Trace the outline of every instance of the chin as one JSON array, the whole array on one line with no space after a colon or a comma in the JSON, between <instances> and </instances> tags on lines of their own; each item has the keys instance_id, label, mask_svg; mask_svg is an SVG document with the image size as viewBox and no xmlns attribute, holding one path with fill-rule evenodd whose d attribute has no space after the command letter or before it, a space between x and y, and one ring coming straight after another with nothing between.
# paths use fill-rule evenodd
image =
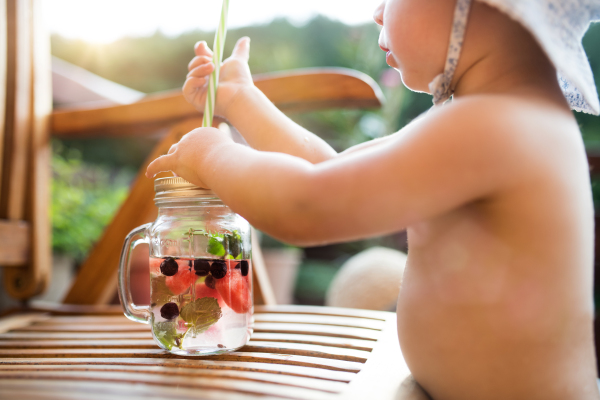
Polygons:
<instances>
[{"instance_id":1,"label":"chin","mask_svg":"<svg viewBox=\"0 0 600 400\"><path fill-rule=\"evenodd\" d=\"M406 73L401 70L396 68L399 72L403 83L409 90L416 92L429 93L429 82L425 83L425 80L418 76L415 76L415 74Z\"/></svg>"}]
</instances>

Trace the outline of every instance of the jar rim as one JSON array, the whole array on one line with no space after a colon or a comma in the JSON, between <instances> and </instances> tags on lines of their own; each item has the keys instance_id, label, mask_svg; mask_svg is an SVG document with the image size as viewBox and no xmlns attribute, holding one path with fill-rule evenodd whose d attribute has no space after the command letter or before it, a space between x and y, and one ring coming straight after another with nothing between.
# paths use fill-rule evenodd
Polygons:
<instances>
[{"instance_id":1,"label":"jar rim","mask_svg":"<svg viewBox=\"0 0 600 400\"><path fill-rule=\"evenodd\" d=\"M155 179L154 184L155 196L154 200L159 201L168 199L197 198L214 198L218 199L218 197L212 190L199 187L180 177L167 177L165 178L159 178Z\"/></svg>"}]
</instances>

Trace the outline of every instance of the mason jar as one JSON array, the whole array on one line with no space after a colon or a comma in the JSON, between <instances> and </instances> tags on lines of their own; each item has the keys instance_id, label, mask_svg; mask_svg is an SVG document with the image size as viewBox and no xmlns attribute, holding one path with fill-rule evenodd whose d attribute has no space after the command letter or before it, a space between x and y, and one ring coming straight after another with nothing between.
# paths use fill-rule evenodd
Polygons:
<instances>
[{"instance_id":1,"label":"mason jar","mask_svg":"<svg viewBox=\"0 0 600 400\"><path fill-rule=\"evenodd\" d=\"M120 260L119 273L119 295L125 314L129 319L151 325L153 336L158 346L175 354L186 355L207 355L234 351L246 344L250 337L253 327L252 264L251 255L251 231L248 222L225 205L212 191L200 188L179 177L155 179L155 203L158 208L158 216L155 221L136 228L126 237ZM149 257L151 306L138 306L132 303L129 277L132 250L141 243L149 244Z\"/></svg>"}]
</instances>

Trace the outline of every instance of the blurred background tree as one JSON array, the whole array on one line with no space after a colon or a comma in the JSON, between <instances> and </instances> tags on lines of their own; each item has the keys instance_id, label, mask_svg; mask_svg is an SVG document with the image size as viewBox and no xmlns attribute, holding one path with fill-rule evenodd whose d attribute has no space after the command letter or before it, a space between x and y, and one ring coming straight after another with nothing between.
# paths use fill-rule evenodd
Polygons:
<instances>
[{"instance_id":1,"label":"blurred background tree","mask_svg":"<svg viewBox=\"0 0 600 400\"><path fill-rule=\"evenodd\" d=\"M237 29L228 31L225 55L230 54L236 40L244 35L252 37L250 67L254 74L309 67L344 67L359 70L369 75L381 85L387 102L381 110L333 110L292 115L293 119L322 137L337 150L397 131L431 106L431 96L412 92L403 87L398 73L386 66L384 55L377 45L379 30L374 23L356 26L350 26L322 17L317 17L298 27L285 19L277 19L268 24ZM132 177L159 138L58 140L55 144L53 197L54 251L68 253L80 259L84 256L122 200ZM213 32L194 31L172 38L158 32L148 37L124 38L109 44L93 44L52 35L52 55L113 81L143 92L149 93L182 87L187 71L187 65L193 56L193 45L200 39L212 44ZM338 267L351 255L372 245L381 245L402 249L406 249L406 236L400 234L358 242L304 249L305 257L297 279L296 301L309 304L322 304L325 290ZM589 152L600 152L600 117L576 113ZM594 24L583 40L596 79L596 84L600 87L600 24ZM600 204L600 184L594 181L595 204ZM74 207L79 211L68 220L63 216ZM275 239L266 238L266 245L281 246ZM77 176L92 176L92 184Z\"/></svg>"}]
</instances>

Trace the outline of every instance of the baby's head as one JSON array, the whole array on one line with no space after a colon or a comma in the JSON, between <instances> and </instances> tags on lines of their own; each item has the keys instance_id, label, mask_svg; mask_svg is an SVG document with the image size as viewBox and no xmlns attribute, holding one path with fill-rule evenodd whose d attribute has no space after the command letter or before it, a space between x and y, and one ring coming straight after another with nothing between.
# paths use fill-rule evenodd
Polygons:
<instances>
[{"instance_id":1,"label":"baby's head","mask_svg":"<svg viewBox=\"0 0 600 400\"><path fill-rule=\"evenodd\" d=\"M597 114L600 109L591 71L581 45L581 39L591 20L600 19L600 2L595 0L386 0L375 10L374 19L382 28L379 44L384 50L389 51L386 57L389 64L400 72L404 83L411 90L433 93L435 103L443 102L451 94L465 72L477 65L514 61L513 69L537 64L542 69L558 71L561 89L573 109Z\"/></svg>"}]
</instances>

